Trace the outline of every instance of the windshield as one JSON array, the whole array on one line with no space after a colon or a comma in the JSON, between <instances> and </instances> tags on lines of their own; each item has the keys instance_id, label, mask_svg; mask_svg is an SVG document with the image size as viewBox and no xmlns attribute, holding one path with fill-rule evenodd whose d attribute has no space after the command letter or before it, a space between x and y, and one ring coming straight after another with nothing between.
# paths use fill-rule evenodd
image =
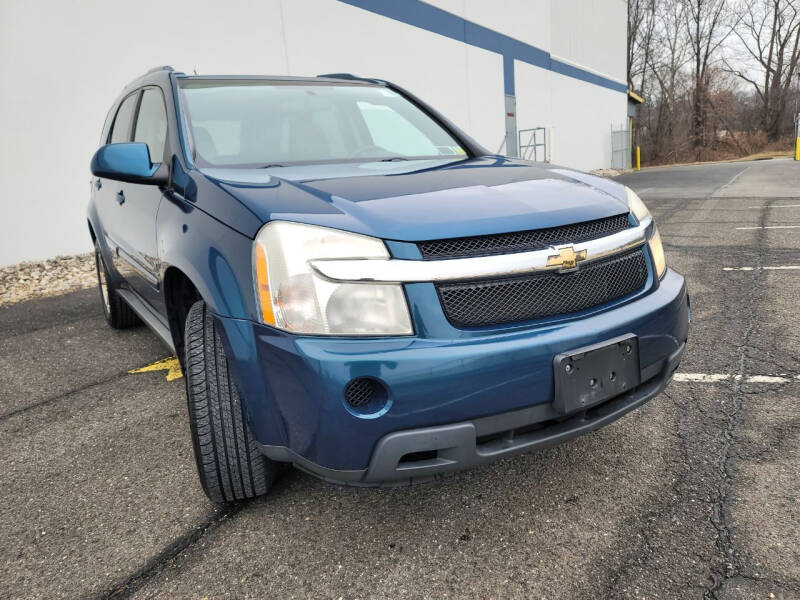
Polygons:
<instances>
[{"instance_id":1,"label":"windshield","mask_svg":"<svg viewBox=\"0 0 800 600\"><path fill-rule=\"evenodd\" d=\"M185 79L180 81L183 107L192 139L194 157L199 166L255 168L298 164L448 158L466 154L463 148L437 122L401 95L382 86L251 80L209 80Z\"/></svg>"}]
</instances>

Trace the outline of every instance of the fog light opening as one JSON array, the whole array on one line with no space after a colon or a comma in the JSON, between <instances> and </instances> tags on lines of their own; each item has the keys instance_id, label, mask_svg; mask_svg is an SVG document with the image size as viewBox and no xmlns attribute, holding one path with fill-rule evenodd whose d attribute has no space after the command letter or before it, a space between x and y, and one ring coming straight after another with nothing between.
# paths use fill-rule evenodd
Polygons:
<instances>
[{"instance_id":1,"label":"fog light opening","mask_svg":"<svg viewBox=\"0 0 800 600\"><path fill-rule=\"evenodd\" d=\"M385 412L389 401L389 394L386 385L381 381L375 378L369 377L358 377L351 380L344 388L344 400L349 410L359 415L367 416Z\"/></svg>"}]
</instances>

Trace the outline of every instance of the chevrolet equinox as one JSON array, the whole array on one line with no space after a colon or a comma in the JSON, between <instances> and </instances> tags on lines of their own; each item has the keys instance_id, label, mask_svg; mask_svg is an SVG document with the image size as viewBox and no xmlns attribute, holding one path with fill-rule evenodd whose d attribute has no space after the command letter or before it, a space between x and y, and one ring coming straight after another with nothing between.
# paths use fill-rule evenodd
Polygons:
<instances>
[{"instance_id":1,"label":"chevrolet equinox","mask_svg":"<svg viewBox=\"0 0 800 600\"><path fill-rule=\"evenodd\" d=\"M677 369L689 333L689 301L683 277L667 267L658 230L646 206L633 191L612 181L569 169L491 154L434 109L392 82L338 74L315 77L189 76L161 66L128 84L110 110L90 169L93 175L88 216L104 313L111 328L126 328L144 322L176 353L185 376L189 420L200 481L208 497L220 503L264 495L282 462L330 481L352 485L405 485L572 438L608 424L660 393Z\"/></svg>"}]
</instances>

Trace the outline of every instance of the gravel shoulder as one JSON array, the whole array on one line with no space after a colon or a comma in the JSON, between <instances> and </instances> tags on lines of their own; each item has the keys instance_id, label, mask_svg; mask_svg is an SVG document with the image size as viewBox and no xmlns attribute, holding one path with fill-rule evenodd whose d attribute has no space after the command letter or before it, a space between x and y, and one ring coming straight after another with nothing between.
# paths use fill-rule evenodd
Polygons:
<instances>
[{"instance_id":1,"label":"gravel shoulder","mask_svg":"<svg viewBox=\"0 0 800 600\"><path fill-rule=\"evenodd\" d=\"M43 261L22 263L0 268L0 306L7 306L35 298L60 295L97 285L93 252L71 256L61 256Z\"/></svg>"}]
</instances>

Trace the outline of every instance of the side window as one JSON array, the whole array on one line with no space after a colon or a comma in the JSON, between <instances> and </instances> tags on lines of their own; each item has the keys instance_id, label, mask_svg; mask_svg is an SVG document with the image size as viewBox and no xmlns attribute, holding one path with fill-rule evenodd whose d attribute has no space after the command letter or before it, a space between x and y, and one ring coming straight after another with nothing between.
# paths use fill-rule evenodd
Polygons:
<instances>
[{"instance_id":1,"label":"side window","mask_svg":"<svg viewBox=\"0 0 800 600\"><path fill-rule=\"evenodd\" d=\"M111 143L126 142L130 141L129 132L130 134L130 127L136 105L136 101L138 97L138 93L133 93L123 101L118 110L112 129L109 142Z\"/></svg>"},{"instance_id":2,"label":"side window","mask_svg":"<svg viewBox=\"0 0 800 600\"><path fill-rule=\"evenodd\" d=\"M147 143L152 163L162 162L164 158L164 153L167 130L167 119L162 92L156 88L146 88L143 93L136 122L133 141Z\"/></svg>"}]
</instances>

